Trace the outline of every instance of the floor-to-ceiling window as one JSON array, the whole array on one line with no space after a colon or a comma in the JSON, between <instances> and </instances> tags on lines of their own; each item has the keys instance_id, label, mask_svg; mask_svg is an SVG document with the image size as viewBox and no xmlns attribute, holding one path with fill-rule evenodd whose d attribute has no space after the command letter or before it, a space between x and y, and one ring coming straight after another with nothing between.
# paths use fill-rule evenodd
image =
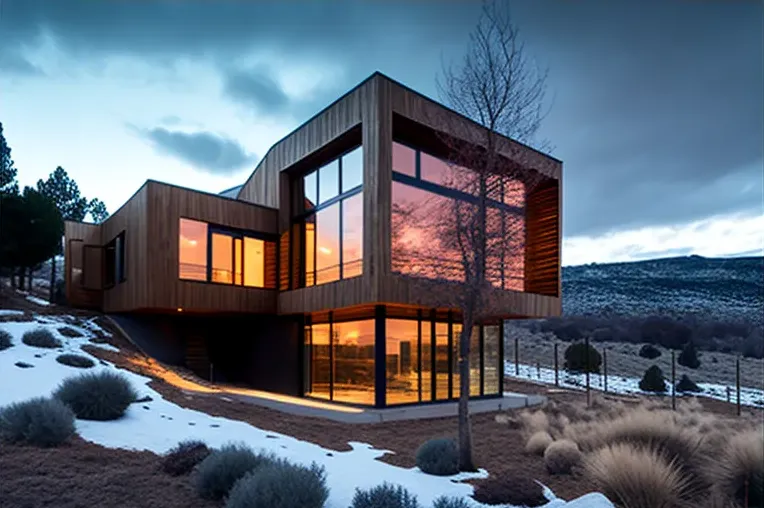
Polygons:
<instances>
[{"instance_id":1,"label":"floor-to-ceiling window","mask_svg":"<svg viewBox=\"0 0 764 508\"><path fill-rule=\"evenodd\" d=\"M360 146L297 179L293 185L296 214L294 218L295 223L300 225L301 237L291 240L302 245L300 264L301 275L299 284L304 287L322 284L357 276L362 274L363 247L363 148Z\"/></svg>"},{"instance_id":2,"label":"floor-to-ceiling window","mask_svg":"<svg viewBox=\"0 0 764 508\"><path fill-rule=\"evenodd\" d=\"M308 322L304 329L304 375L306 395L332 401L371 406L375 404L377 384L384 381L385 405L390 406L413 403L454 400L459 397L459 385L458 346L462 325L446 315L436 318L434 313L419 311L414 316L405 318L392 313L385 317L362 319L335 319L333 312L321 317L325 322ZM501 334L499 325L474 326L470 338L470 396L494 396L500 393ZM381 373L375 363L375 347L384 347L384 363ZM383 320L384 336L375 338L377 319Z\"/></svg>"},{"instance_id":3,"label":"floor-to-ceiling window","mask_svg":"<svg viewBox=\"0 0 764 508\"><path fill-rule=\"evenodd\" d=\"M411 276L454 281L465 281L464 260L472 267L471 249L462 249L469 234L478 222L479 180L474 172L394 141L392 153L392 268L395 272ZM523 291L525 230L524 217L525 189L522 182L496 176L487 179L486 240L485 272L487 280L496 287Z\"/></svg>"}]
</instances>

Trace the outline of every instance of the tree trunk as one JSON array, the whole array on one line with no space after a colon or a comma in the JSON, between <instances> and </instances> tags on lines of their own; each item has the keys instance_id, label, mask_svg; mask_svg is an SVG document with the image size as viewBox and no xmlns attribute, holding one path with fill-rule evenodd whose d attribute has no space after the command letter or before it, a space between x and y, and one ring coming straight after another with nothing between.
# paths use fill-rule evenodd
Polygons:
<instances>
[{"instance_id":1,"label":"tree trunk","mask_svg":"<svg viewBox=\"0 0 764 508\"><path fill-rule=\"evenodd\" d=\"M476 471L472 455L472 444L471 425L469 411L470 377L469 359L470 341L473 323L473 319L472 312L465 308L463 328L460 337L459 355L460 391L458 413L459 457L459 467L460 471Z\"/></svg>"},{"instance_id":2,"label":"tree trunk","mask_svg":"<svg viewBox=\"0 0 764 508\"><path fill-rule=\"evenodd\" d=\"M55 294L56 278L56 256L54 255L51 261L50 285L49 290L49 299L50 303L54 303Z\"/></svg>"},{"instance_id":3,"label":"tree trunk","mask_svg":"<svg viewBox=\"0 0 764 508\"><path fill-rule=\"evenodd\" d=\"M18 269L17 273L19 280L19 285L18 289L22 290L23 292L25 289L25 267L24 269L23 267Z\"/></svg>"}]
</instances>

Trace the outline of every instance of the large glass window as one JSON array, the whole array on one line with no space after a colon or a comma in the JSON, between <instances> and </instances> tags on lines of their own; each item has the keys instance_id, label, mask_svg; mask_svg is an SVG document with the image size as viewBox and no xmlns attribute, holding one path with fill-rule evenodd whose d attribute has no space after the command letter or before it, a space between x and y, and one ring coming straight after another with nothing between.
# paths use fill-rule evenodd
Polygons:
<instances>
[{"instance_id":1,"label":"large glass window","mask_svg":"<svg viewBox=\"0 0 764 508\"><path fill-rule=\"evenodd\" d=\"M483 327L484 341L484 373L483 377L484 395L497 395L501 390L499 383L500 353L499 349L500 345L500 325L488 325Z\"/></svg>"},{"instance_id":2,"label":"large glass window","mask_svg":"<svg viewBox=\"0 0 764 508\"><path fill-rule=\"evenodd\" d=\"M375 328L373 319L359 321L333 323L334 373L333 393L332 400L351 403L373 405L375 396L374 349Z\"/></svg>"},{"instance_id":3,"label":"large glass window","mask_svg":"<svg viewBox=\"0 0 764 508\"><path fill-rule=\"evenodd\" d=\"M214 228L203 222L181 218L180 222L179 243L179 278L186 280L193 280L252 287L275 288L276 280L276 242L250 236L245 232Z\"/></svg>"},{"instance_id":4,"label":"large glass window","mask_svg":"<svg viewBox=\"0 0 764 508\"><path fill-rule=\"evenodd\" d=\"M363 199L362 195L363 173L363 148L358 147L303 177L292 188L298 193L293 202L306 204L298 210L293 220L302 230L304 245L301 250L303 255L299 265L303 276L299 282L301 286L310 286L361 275L363 270Z\"/></svg>"},{"instance_id":5,"label":"large glass window","mask_svg":"<svg viewBox=\"0 0 764 508\"><path fill-rule=\"evenodd\" d=\"M452 374L451 397L454 398L458 398L460 393L460 379L461 379L459 367L460 349L460 344L462 329L462 325L458 323L454 323L452 326Z\"/></svg>"},{"instance_id":6,"label":"large glass window","mask_svg":"<svg viewBox=\"0 0 764 508\"><path fill-rule=\"evenodd\" d=\"M469 386L470 396L476 396L480 395L482 382L481 373L480 326L473 326L470 338L469 371L470 381Z\"/></svg>"},{"instance_id":7,"label":"large glass window","mask_svg":"<svg viewBox=\"0 0 764 508\"><path fill-rule=\"evenodd\" d=\"M183 218L180 219L179 250L179 276L181 279L207 281L207 247L208 229L206 223Z\"/></svg>"},{"instance_id":8,"label":"large glass window","mask_svg":"<svg viewBox=\"0 0 764 508\"><path fill-rule=\"evenodd\" d=\"M449 390L449 347L448 324L438 322L435 326L436 355L434 364L436 380L436 400L446 400L450 397Z\"/></svg>"},{"instance_id":9,"label":"large glass window","mask_svg":"<svg viewBox=\"0 0 764 508\"><path fill-rule=\"evenodd\" d=\"M311 384L309 394L310 396L326 399L330 398L331 367L330 344L330 324L322 324L312 325L311 342Z\"/></svg>"},{"instance_id":10,"label":"large glass window","mask_svg":"<svg viewBox=\"0 0 764 508\"><path fill-rule=\"evenodd\" d=\"M429 320L423 320L421 323L421 383L422 401L429 401L433 400L432 393L432 351L431 324Z\"/></svg>"},{"instance_id":11,"label":"large glass window","mask_svg":"<svg viewBox=\"0 0 764 508\"><path fill-rule=\"evenodd\" d=\"M397 404L415 402L419 401L418 346L418 324L416 320L386 319L386 383L387 387L386 400L387 404Z\"/></svg>"},{"instance_id":12,"label":"large glass window","mask_svg":"<svg viewBox=\"0 0 764 508\"><path fill-rule=\"evenodd\" d=\"M481 226L478 204L480 182L477 174L426 153L393 142L392 225L392 270L401 274L442 280L463 281L465 277L464 267L475 273L474 242L468 237ZM496 287L523 291L525 236L524 211L525 191L523 183L492 175L486 179L487 202L485 229L486 233L485 272L487 280ZM417 157L419 169L417 174Z\"/></svg>"}]
</instances>

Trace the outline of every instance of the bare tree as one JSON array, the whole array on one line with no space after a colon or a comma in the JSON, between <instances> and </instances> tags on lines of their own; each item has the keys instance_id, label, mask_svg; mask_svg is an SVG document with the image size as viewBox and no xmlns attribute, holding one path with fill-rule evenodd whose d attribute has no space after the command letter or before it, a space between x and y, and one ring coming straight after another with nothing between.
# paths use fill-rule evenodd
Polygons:
<instances>
[{"instance_id":1,"label":"bare tree","mask_svg":"<svg viewBox=\"0 0 764 508\"><path fill-rule=\"evenodd\" d=\"M492 298L503 290L523 290L525 198L543 179L543 173L531 170L545 158L526 146L535 143L535 136L545 115L546 71L539 70L527 56L505 2L486 0L484 4L480 21L471 35L467 54L457 65L444 65L437 87L443 103L480 126L448 113L434 113L433 124L441 126L438 137L446 152L448 170L441 184L459 191L470 198L445 200L430 207L440 213L427 212L427 202L409 213L419 217L437 238L437 250L430 246L429 252L437 251L440 259L428 264L424 276L459 283L464 288L456 293L463 324L459 340L458 360L459 382L459 465L461 470L474 470L468 400L470 395L470 357L473 328L496 311Z\"/></svg>"}]
</instances>

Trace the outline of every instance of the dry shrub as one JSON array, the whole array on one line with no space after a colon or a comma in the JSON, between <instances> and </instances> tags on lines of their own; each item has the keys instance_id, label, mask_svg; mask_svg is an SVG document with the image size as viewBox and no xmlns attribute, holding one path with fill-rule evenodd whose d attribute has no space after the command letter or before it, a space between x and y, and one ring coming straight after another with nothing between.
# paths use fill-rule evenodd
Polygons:
<instances>
[{"instance_id":1,"label":"dry shrub","mask_svg":"<svg viewBox=\"0 0 764 508\"><path fill-rule=\"evenodd\" d=\"M551 442L544 452L544 461L548 472L552 474L570 474L573 468L579 465L582 459L582 455L576 443L566 439Z\"/></svg>"},{"instance_id":2,"label":"dry shrub","mask_svg":"<svg viewBox=\"0 0 764 508\"><path fill-rule=\"evenodd\" d=\"M525 451L530 454L539 455L543 455L548 446L553 442L553 439L549 433L545 431L537 431L528 440L525 447Z\"/></svg>"},{"instance_id":3,"label":"dry shrub","mask_svg":"<svg viewBox=\"0 0 764 508\"><path fill-rule=\"evenodd\" d=\"M577 443L585 451L593 451L611 445L625 443L650 448L660 453L668 460L677 459L683 466L693 463L701 444L701 439L697 432L679 426L670 412L664 411L649 411L642 408L638 408L615 419L582 426L574 425L568 428L567 437Z\"/></svg>"},{"instance_id":4,"label":"dry shrub","mask_svg":"<svg viewBox=\"0 0 764 508\"><path fill-rule=\"evenodd\" d=\"M541 506L548 503L540 484L528 477L506 475L498 476L493 475L485 479L476 481L473 498L480 503L491 505L508 504L518 506L532 507Z\"/></svg>"},{"instance_id":5,"label":"dry shrub","mask_svg":"<svg viewBox=\"0 0 764 508\"><path fill-rule=\"evenodd\" d=\"M724 498L734 500L742 506L758 507L764 505L764 429L760 428L736 434L721 447L721 454L717 454L714 460L707 460L707 475L709 480Z\"/></svg>"},{"instance_id":6,"label":"dry shrub","mask_svg":"<svg viewBox=\"0 0 764 508\"><path fill-rule=\"evenodd\" d=\"M585 458L584 469L604 495L624 508L674 508L685 505L688 492L689 482L682 474L674 461L668 461L654 450L647 448L638 448L628 444L616 444L598 450Z\"/></svg>"},{"instance_id":7,"label":"dry shrub","mask_svg":"<svg viewBox=\"0 0 764 508\"><path fill-rule=\"evenodd\" d=\"M524 428L530 433L535 433L540 431L544 431L548 432L549 428L549 419L546 413L542 410L537 410L533 412L524 411L520 413L520 418Z\"/></svg>"}]
</instances>

